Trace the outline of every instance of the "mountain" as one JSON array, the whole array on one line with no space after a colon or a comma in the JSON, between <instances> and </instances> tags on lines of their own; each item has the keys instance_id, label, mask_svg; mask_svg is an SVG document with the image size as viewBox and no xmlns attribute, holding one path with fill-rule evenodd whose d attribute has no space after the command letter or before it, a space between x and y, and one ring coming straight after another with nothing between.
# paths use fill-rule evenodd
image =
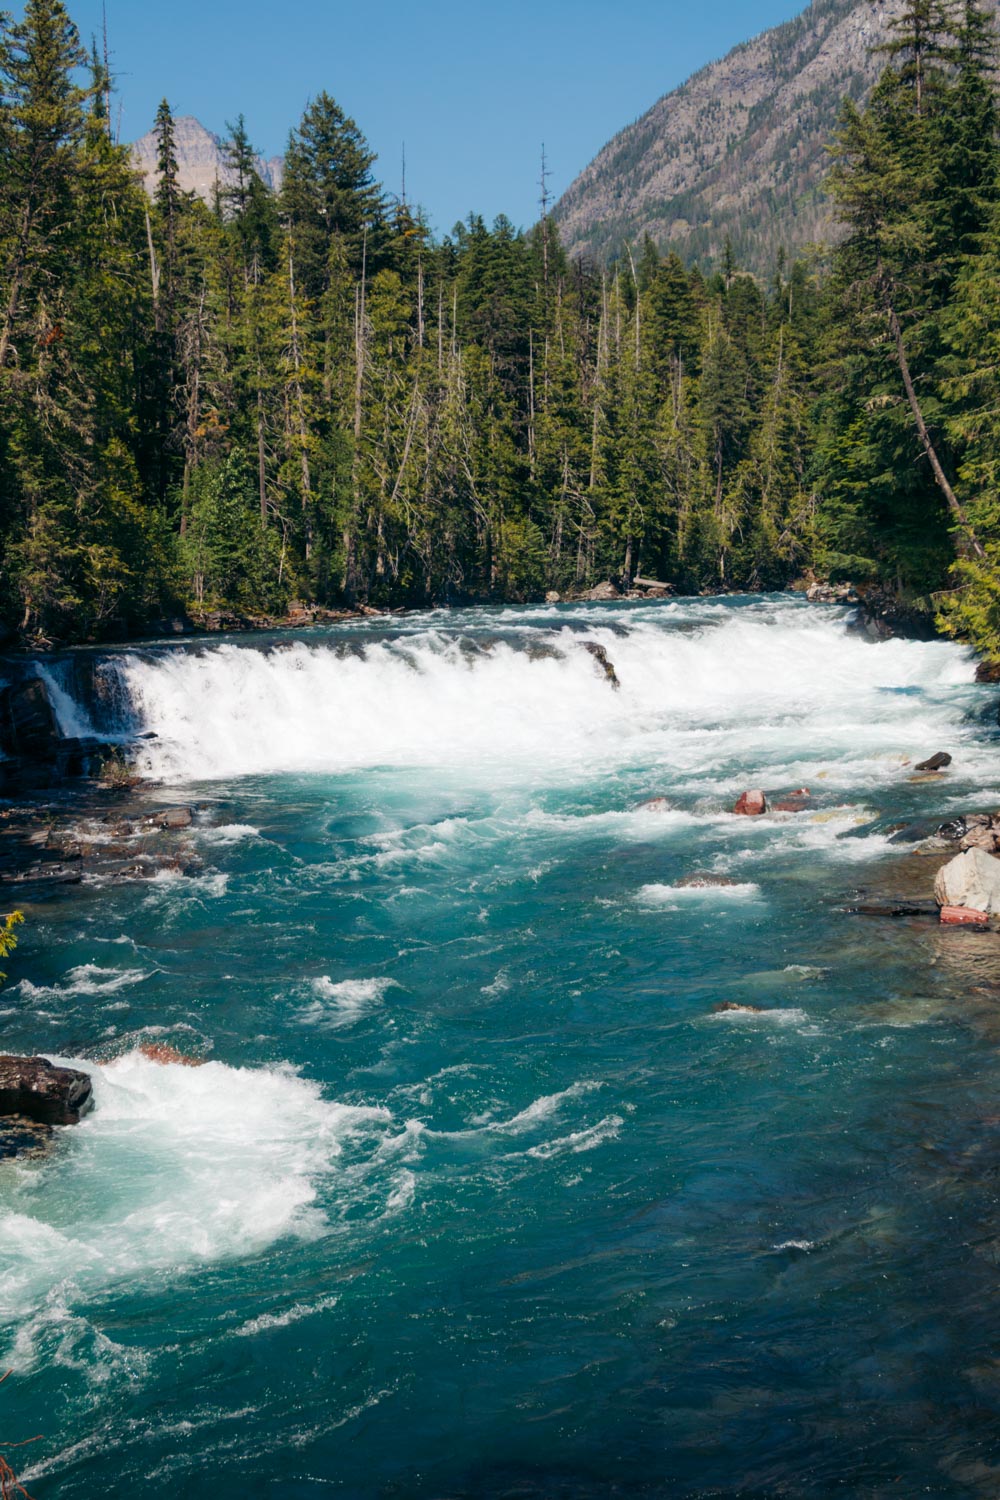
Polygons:
<instances>
[{"instance_id":1,"label":"mountain","mask_svg":"<svg viewBox=\"0 0 1000 1500\"><path fill-rule=\"evenodd\" d=\"M730 237L739 264L764 275L772 271L780 247L794 253L810 242L831 240L837 233L831 207L821 188L843 97L865 97L885 63L870 49L886 39L888 22L903 9L903 0L815 0L799 17L765 32L698 72L684 85L662 97L644 116L617 135L572 184L553 211L569 253L605 261L648 233L662 248L668 244L689 261L716 262Z\"/></svg>"},{"instance_id":2,"label":"mountain","mask_svg":"<svg viewBox=\"0 0 1000 1500\"><path fill-rule=\"evenodd\" d=\"M182 116L175 121L175 137L180 186L207 201L211 199L217 179L223 185L228 179L220 138L210 132L193 116ZM150 194L155 190L157 178L157 139L151 130L132 146L132 156ZM283 169L283 158L277 157L267 161L258 157L257 167L262 179L276 190L280 188Z\"/></svg>"}]
</instances>

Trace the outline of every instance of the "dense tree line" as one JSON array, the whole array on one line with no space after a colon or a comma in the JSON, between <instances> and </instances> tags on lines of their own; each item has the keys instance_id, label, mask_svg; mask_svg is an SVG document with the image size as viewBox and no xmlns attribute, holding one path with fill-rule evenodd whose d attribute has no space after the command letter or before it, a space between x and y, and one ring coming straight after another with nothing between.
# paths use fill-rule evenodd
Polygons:
<instances>
[{"instance_id":1,"label":"dense tree line","mask_svg":"<svg viewBox=\"0 0 1000 1500\"><path fill-rule=\"evenodd\" d=\"M0 613L28 639L83 639L123 633L178 607L280 613L294 598L327 605L525 598L646 574L686 589L779 587L809 568L923 591L950 587L949 618L984 641L1000 624L1000 515L996 487L1000 432L1000 253L992 33L978 5L912 0L895 30L883 79L867 109L846 105L834 179L849 233L832 264L778 262L768 285L740 272L730 255L709 275L646 242L607 268L568 262L547 216L529 233L473 217L436 242L419 213L377 185L372 153L359 129L325 93L311 102L289 141L281 193L264 186L243 119L230 128L226 173L210 206L180 190L169 105L156 116L160 179L151 203L109 127L109 83L100 59L87 56L60 0L28 0L23 21L0 29Z\"/></svg>"}]
</instances>

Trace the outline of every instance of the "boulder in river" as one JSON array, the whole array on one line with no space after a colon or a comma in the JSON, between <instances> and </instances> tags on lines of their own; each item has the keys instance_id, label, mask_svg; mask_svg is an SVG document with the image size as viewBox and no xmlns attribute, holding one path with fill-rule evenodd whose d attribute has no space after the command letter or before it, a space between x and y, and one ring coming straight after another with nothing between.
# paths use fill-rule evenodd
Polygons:
<instances>
[{"instance_id":1,"label":"boulder in river","mask_svg":"<svg viewBox=\"0 0 1000 1500\"><path fill-rule=\"evenodd\" d=\"M706 872L698 872L678 880L675 884L675 889L737 888L740 882L728 876Z\"/></svg>"},{"instance_id":2,"label":"boulder in river","mask_svg":"<svg viewBox=\"0 0 1000 1500\"><path fill-rule=\"evenodd\" d=\"M596 642L587 641L583 643L585 650L592 656L599 665L606 679L615 691L619 690L621 685L614 666L607 654L606 648Z\"/></svg>"},{"instance_id":3,"label":"boulder in river","mask_svg":"<svg viewBox=\"0 0 1000 1500\"><path fill-rule=\"evenodd\" d=\"M719 1002L713 1006L713 1012L717 1014L763 1014L763 1009L757 1006L732 1002Z\"/></svg>"},{"instance_id":4,"label":"boulder in river","mask_svg":"<svg viewBox=\"0 0 1000 1500\"><path fill-rule=\"evenodd\" d=\"M761 816L767 812L767 800L763 790L758 789L742 793L734 808L734 814L742 816Z\"/></svg>"},{"instance_id":5,"label":"boulder in river","mask_svg":"<svg viewBox=\"0 0 1000 1500\"><path fill-rule=\"evenodd\" d=\"M952 756L945 752L939 752L914 767L917 772L936 772L946 768L952 764Z\"/></svg>"},{"instance_id":6,"label":"boulder in river","mask_svg":"<svg viewBox=\"0 0 1000 1500\"><path fill-rule=\"evenodd\" d=\"M605 581L595 586L583 596L587 600L598 602L617 600L621 597L621 590L611 581Z\"/></svg>"},{"instance_id":7,"label":"boulder in river","mask_svg":"<svg viewBox=\"0 0 1000 1500\"><path fill-rule=\"evenodd\" d=\"M665 813L672 810L672 804L666 797L657 797L648 800L639 805L639 810L654 813Z\"/></svg>"},{"instance_id":8,"label":"boulder in river","mask_svg":"<svg viewBox=\"0 0 1000 1500\"><path fill-rule=\"evenodd\" d=\"M982 849L973 848L957 856L939 871L935 883L935 897L940 908L960 908L978 913L982 916L1000 914L1000 861Z\"/></svg>"},{"instance_id":9,"label":"boulder in river","mask_svg":"<svg viewBox=\"0 0 1000 1500\"><path fill-rule=\"evenodd\" d=\"M0 1056L0 1115L15 1115L45 1125L75 1125L93 1104L92 1084L89 1075L78 1070L56 1066L44 1057Z\"/></svg>"}]
</instances>

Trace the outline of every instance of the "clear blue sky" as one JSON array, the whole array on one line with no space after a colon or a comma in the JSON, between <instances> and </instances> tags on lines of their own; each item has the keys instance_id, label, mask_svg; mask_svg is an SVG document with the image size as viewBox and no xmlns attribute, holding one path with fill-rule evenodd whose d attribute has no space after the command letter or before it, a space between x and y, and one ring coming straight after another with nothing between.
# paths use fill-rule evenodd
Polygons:
<instances>
[{"instance_id":1,"label":"clear blue sky","mask_svg":"<svg viewBox=\"0 0 1000 1500\"><path fill-rule=\"evenodd\" d=\"M166 95L176 114L193 114L217 134L242 111L253 140L266 157L280 153L307 100L324 88L353 116L379 155L378 176L398 192L402 142L406 144L408 198L424 205L434 226L443 233L472 208L490 218L502 211L524 226L536 218L541 142L546 146L553 194L557 196L615 132L642 114L659 96L738 42L799 12L806 0L556 0L509 0L489 5L466 0L249 0L226 4L213 0L106 0L110 41L119 80L123 139L132 140L149 129L158 100ZM67 0L86 42L101 27L102 0Z\"/></svg>"}]
</instances>

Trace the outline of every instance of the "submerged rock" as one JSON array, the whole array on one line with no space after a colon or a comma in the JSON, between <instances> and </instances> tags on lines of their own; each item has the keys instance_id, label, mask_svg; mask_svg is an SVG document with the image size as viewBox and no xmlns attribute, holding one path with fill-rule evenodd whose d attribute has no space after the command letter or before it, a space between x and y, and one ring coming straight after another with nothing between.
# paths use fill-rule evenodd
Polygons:
<instances>
[{"instance_id":1,"label":"submerged rock","mask_svg":"<svg viewBox=\"0 0 1000 1500\"><path fill-rule=\"evenodd\" d=\"M640 805L638 810L656 813L665 813L672 810L672 804L666 797L659 797L650 799Z\"/></svg>"},{"instance_id":2,"label":"submerged rock","mask_svg":"<svg viewBox=\"0 0 1000 1500\"><path fill-rule=\"evenodd\" d=\"M777 812L796 813L812 810L814 806L812 795L808 788L800 788L788 793L782 794L781 799L773 804L772 810Z\"/></svg>"},{"instance_id":3,"label":"submerged rock","mask_svg":"<svg viewBox=\"0 0 1000 1500\"><path fill-rule=\"evenodd\" d=\"M77 1123L93 1104L92 1083L88 1074L73 1069L58 1067L42 1057L23 1057L6 1055L0 1057L0 1116L20 1116L30 1121L46 1125L67 1125Z\"/></svg>"},{"instance_id":4,"label":"submerged rock","mask_svg":"<svg viewBox=\"0 0 1000 1500\"><path fill-rule=\"evenodd\" d=\"M730 877L708 872L698 872L678 880L675 884L675 889L728 888L739 887L740 882Z\"/></svg>"},{"instance_id":5,"label":"submerged rock","mask_svg":"<svg viewBox=\"0 0 1000 1500\"><path fill-rule=\"evenodd\" d=\"M759 789L743 793L738 800L734 808L734 814L742 816L761 816L767 812L767 803L765 793Z\"/></svg>"},{"instance_id":6,"label":"submerged rock","mask_svg":"<svg viewBox=\"0 0 1000 1500\"><path fill-rule=\"evenodd\" d=\"M152 813L148 821L154 827L165 830L175 830L187 828L191 826L193 816L192 809L186 806L179 806Z\"/></svg>"},{"instance_id":7,"label":"submerged rock","mask_svg":"<svg viewBox=\"0 0 1000 1500\"><path fill-rule=\"evenodd\" d=\"M843 908L848 914L893 919L920 917L933 918L937 913L937 903L930 900L912 900L902 897L872 898L864 897Z\"/></svg>"},{"instance_id":8,"label":"submerged rock","mask_svg":"<svg viewBox=\"0 0 1000 1500\"><path fill-rule=\"evenodd\" d=\"M939 752L914 767L917 772L934 772L945 769L951 765L953 759L951 755L945 752Z\"/></svg>"},{"instance_id":9,"label":"submerged rock","mask_svg":"<svg viewBox=\"0 0 1000 1500\"><path fill-rule=\"evenodd\" d=\"M0 1160L44 1155L52 1143L52 1126L32 1120L20 1115L12 1115L0 1119Z\"/></svg>"},{"instance_id":10,"label":"submerged rock","mask_svg":"<svg viewBox=\"0 0 1000 1500\"><path fill-rule=\"evenodd\" d=\"M168 1065L175 1064L193 1068L203 1066L204 1060L184 1054L169 1044L162 1042L145 1042L137 1050L149 1060L162 1065Z\"/></svg>"},{"instance_id":11,"label":"submerged rock","mask_svg":"<svg viewBox=\"0 0 1000 1500\"><path fill-rule=\"evenodd\" d=\"M1000 914L1000 861L982 849L972 848L957 856L939 871L935 883L935 897L940 908L960 908L978 913L982 916Z\"/></svg>"}]
</instances>

